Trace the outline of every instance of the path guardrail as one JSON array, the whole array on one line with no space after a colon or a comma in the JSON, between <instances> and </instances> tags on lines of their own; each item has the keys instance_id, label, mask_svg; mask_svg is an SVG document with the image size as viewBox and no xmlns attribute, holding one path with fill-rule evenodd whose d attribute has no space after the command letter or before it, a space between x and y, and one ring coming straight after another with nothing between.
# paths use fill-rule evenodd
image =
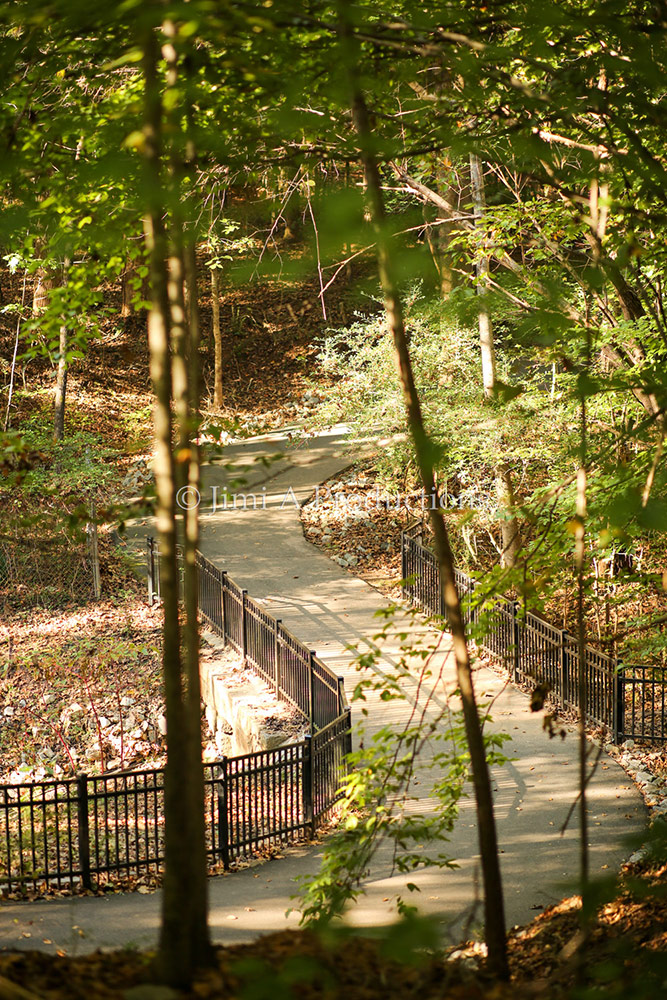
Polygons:
<instances>
[{"instance_id":1,"label":"path guardrail","mask_svg":"<svg viewBox=\"0 0 667 1000\"><path fill-rule=\"evenodd\" d=\"M314 833L339 802L347 754L351 752L351 716L342 679L233 581L198 552L199 610L208 625L229 642L255 671L308 720L310 732L303 741L260 752L226 758L204 765L205 789L206 849L210 865L226 868L240 856ZM72 890L91 889L111 877L136 877L160 870L164 855L164 768L155 768L36 782L0 785L0 894L31 889L38 893L52 887ZM152 604L159 595L159 552L153 539L147 541L149 599Z\"/></svg>"},{"instance_id":2,"label":"path guardrail","mask_svg":"<svg viewBox=\"0 0 667 1000\"><path fill-rule=\"evenodd\" d=\"M199 610L209 627L242 655L245 664L251 667L275 692L277 698L291 704L309 723L311 734L326 726L349 711L342 678L333 673L326 664L242 588L224 571L219 569L198 552L196 557L198 576ZM150 605L160 596L159 581L159 553L156 541L150 536L147 540L148 596Z\"/></svg>"},{"instance_id":3,"label":"path guardrail","mask_svg":"<svg viewBox=\"0 0 667 1000\"><path fill-rule=\"evenodd\" d=\"M480 583L459 569L455 569L456 583L462 603L466 625L480 625L482 634L476 641L495 661L507 670L514 682L531 686L546 685L552 698L565 709L579 709L578 677L580 668L578 646L575 638L505 596L483 599ZM587 677L585 714L588 722L605 726L619 743L629 738L651 742L664 742L667 738L667 675L664 667L641 664L625 664L590 646L586 646L584 666ZM435 554L424 544L421 524L416 522L401 533L403 595L408 602L431 615L447 618L440 586L438 563Z\"/></svg>"}]
</instances>

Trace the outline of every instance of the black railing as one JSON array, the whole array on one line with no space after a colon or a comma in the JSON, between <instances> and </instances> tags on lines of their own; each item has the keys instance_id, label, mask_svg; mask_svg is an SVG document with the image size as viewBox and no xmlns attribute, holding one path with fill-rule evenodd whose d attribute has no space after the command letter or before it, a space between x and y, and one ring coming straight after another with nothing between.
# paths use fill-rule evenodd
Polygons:
<instances>
[{"instance_id":1,"label":"black railing","mask_svg":"<svg viewBox=\"0 0 667 1000\"><path fill-rule=\"evenodd\" d=\"M226 639L281 698L293 705L309 723L310 735L302 742L204 764L206 844L210 865L227 867L234 859L258 849L312 834L340 799L347 754L351 752L351 716L342 681L326 665L224 573L198 554L199 611L209 626ZM31 888L38 892L50 887L88 889L110 876L123 877L161 870L164 852L164 769L160 768L0 786L0 894ZM159 594L159 557L155 543L148 539L148 585L151 604Z\"/></svg>"},{"instance_id":2,"label":"black railing","mask_svg":"<svg viewBox=\"0 0 667 1000\"><path fill-rule=\"evenodd\" d=\"M88 889L103 882L105 876L136 876L161 869L164 853L164 772L163 768L90 776L82 774L70 779L0 786L0 895L23 889L42 890L50 887ZM234 859L260 849L313 833L322 818L336 806L345 769L345 755L350 749L349 716L345 715L303 742L204 764L206 845L210 865L227 867Z\"/></svg>"},{"instance_id":3,"label":"black railing","mask_svg":"<svg viewBox=\"0 0 667 1000\"><path fill-rule=\"evenodd\" d=\"M461 570L455 569L456 583L462 602L466 625L473 626L477 643L511 674L513 680L531 686L545 684L555 701L565 708L579 708L579 652L574 637L504 596L483 599L480 584ZM618 742L629 738L663 743L667 738L667 701L665 668L645 664L633 665L622 664L593 647L585 646L585 666L587 680L585 714L588 721L607 727ZM423 542L421 525L417 523L401 533L403 593L408 601L431 615L446 617L440 586L438 565L435 555Z\"/></svg>"},{"instance_id":4,"label":"black railing","mask_svg":"<svg viewBox=\"0 0 667 1000\"><path fill-rule=\"evenodd\" d=\"M224 572L216 567L198 551L197 556L199 609L208 626L239 652L245 661L275 692L277 697L293 705L308 723L312 734L347 713L348 707L342 678L337 676L316 655ZM153 538L147 538L148 595L151 605L160 594L158 546Z\"/></svg>"}]
</instances>

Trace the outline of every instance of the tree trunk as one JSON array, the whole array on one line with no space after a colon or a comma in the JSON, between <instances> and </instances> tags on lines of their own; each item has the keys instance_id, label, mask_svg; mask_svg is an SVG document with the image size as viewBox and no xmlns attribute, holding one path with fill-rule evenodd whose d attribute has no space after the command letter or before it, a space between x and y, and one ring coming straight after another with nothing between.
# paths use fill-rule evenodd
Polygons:
<instances>
[{"instance_id":1,"label":"tree trunk","mask_svg":"<svg viewBox=\"0 0 667 1000\"><path fill-rule=\"evenodd\" d=\"M493 399L497 378L496 357L492 323L486 300L488 289L490 266L488 254L480 253L476 264L477 280L477 292L479 299L479 333L484 397ZM497 498L501 512L501 535L502 541L501 564L507 568L515 565L521 541L518 523L515 513L514 494L510 469L508 463L502 460L496 464L494 471ZM477 225L481 222L486 205L482 162L478 156L470 154L471 187L475 220ZM499 446L503 450L502 438Z\"/></svg>"},{"instance_id":2,"label":"tree trunk","mask_svg":"<svg viewBox=\"0 0 667 1000\"><path fill-rule=\"evenodd\" d=\"M61 442L64 438L65 424L65 410L68 369L67 355L68 345L68 330L64 317L60 327L59 336L58 365L56 375L56 381L54 393L54 439ZM70 260L66 258L64 262L63 273L63 284L66 285Z\"/></svg>"},{"instance_id":3,"label":"tree trunk","mask_svg":"<svg viewBox=\"0 0 667 1000\"><path fill-rule=\"evenodd\" d=\"M208 926L208 885L206 855L205 791L201 744L201 689L199 656L198 575L196 556L199 544L199 511L197 505L187 505L184 515L184 598L186 614L185 645L187 688L186 710L192 735L190 746L192 759L190 780L193 809L191 895L193 914L193 935L199 943L198 963L208 962L212 955ZM190 436L188 474L188 485L194 496L199 495L200 479L199 428L201 387L199 354L200 332L197 291L195 247L193 240L185 246L185 272L190 293L188 375L189 394L188 427Z\"/></svg>"},{"instance_id":4,"label":"tree trunk","mask_svg":"<svg viewBox=\"0 0 667 1000\"><path fill-rule=\"evenodd\" d=\"M134 287L133 280L136 274L136 263L128 256L122 277L121 318L126 319L130 317L134 311L133 298L135 292Z\"/></svg>"},{"instance_id":5,"label":"tree trunk","mask_svg":"<svg viewBox=\"0 0 667 1000\"><path fill-rule=\"evenodd\" d=\"M477 282L477 294L479 298L479 329L484 393L486 397L492 397L496 381L496 359L492 325L486 301L490 268L488 254L480 253L476 264ZM482 164L478 156L470 153L471 186L475 221L478 226L482 221L485 209L485 194Z\"/></svg>"},{"instance_id":6,"label":"tree trunk","mask_svg":"<svg viewBox=\"0 0 667 1000\"><path fill-rule=\"evenodd\" d=\"M223 348L220 321L220 288L219 269L214 266L211 270L212 325L213 329L215 363L214 368L214 405L217 409L223 406Z\"/></svg>"},{"instance_id":7,"label":"tree trunk","mask_svg":"<svg viewBox=\"0 0 667 1000\"><path fill-rule=\"evenodd\" d=\"M210 950L206 912L206 886L203 892L198 874L205 865L198 830L201 817L196 815L201 797L198 772L194 764L198 752L201 772L201 739L198 713L196 727L192 725L190 664L192 652L192 578L186 585L186 670L184 675L180 644L178 567L176 551L177 531L175 498L177 482L188 459L180 447L178 472L172 448L172 394L177 415L179 440L188 439L183 426L183 365L180 341L185 335L173 327L179 324L177 274L167 266L167 240L163 221L166 207L162 165L162 103L157 66L158 51L156 34L150 30L144 37L144 154L146 171L147 211L145 219L145 233L149 255L151 306L148 322L151 375L155 394L155 472L160 553L161 593L164 609L163 634L163 667L167 730L167 761L164 784L165 837L164 860L165 866L160 937L156 965L159 976L173 987L188 987L195 969L207 960ZM173 369L174 339L179 360ZM182 302L182 271L180 298Z\"/></svg>"},{"instance_id":8,"label":"tree trunk","mask_svg":"<svg viewBox=\"0 0 667 1000\"><path fill-rule=\"evenodd\" d=\"M512 567L516 565L521 545L521 537L517 519L514 514L515 508L515 501L511 473L508 464L501 461L494 470L497 496L500 509L503 513L500 524L502 544L501 565L505 567Z\"/></svg>"},{"instance_id":9,"label":"tree trunk","mask_svg":"<svg viewBox=\"0 0 667 1000\"><path fill-rule=\"evenodd\" d=\"M444 298L448 297L457 283L457 255L452 252L451 239L460 228L454 220L443 221L441 218L436 225L427 225L427 238L432 257L439 279L439 293ZM459 193L451 184L448 170L452 165L443 152L435 155L435 165L434 170L436 182L439 190L444 190L447 201L458 208ZM433 214L426 213L430 202L424 201L425 222L433 222ZM435 206L431 206L432 213Z\"/></svg>"},{"instance_id":10,"label":"tree trunk","mask_svg":"<svg viewBox=\"0 0 667 1000\"><path fill-rule=\"evenodd\" d=\"M58 362L54 398L54 439L61 442L64 437L66 392L67 380L67 348L68 340L66 323L62 322L60 328Z\"/></svg>"},{"instance_id":11,"label":"tree trunk","mask_svg":"<svg viewBox=\"0 0 667 1000\"><path fill-rule=\"evenodd\" d=\"M451 632L475 793L484 890L485 933L490 970L503 980L509 977L502 887L490 779L486 759L482 729L477 709L462 612L455 582L453 558L445 525L440 509L431 456L432 447L424 426L419 398L414 381L401 304L390 251L380 174L373 151L375 144L363 95L358 83L355 44L345 0L339 0L338 5L341 50L349 81L353 121L358 135L372 222L375 230L379 274L403 393L409 430L413 440L424 494L437 498L428 511L433 529L443 595Z\"/></svg>"}]
</instances>

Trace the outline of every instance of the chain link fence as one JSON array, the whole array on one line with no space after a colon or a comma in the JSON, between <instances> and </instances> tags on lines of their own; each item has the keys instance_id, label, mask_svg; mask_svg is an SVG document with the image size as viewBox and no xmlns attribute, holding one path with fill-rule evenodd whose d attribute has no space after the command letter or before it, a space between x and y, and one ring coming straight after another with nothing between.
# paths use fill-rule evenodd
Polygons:
<instances>
[{"instance_id":1,"label":"chain link fence","mask_svg":"<svg viewBox=\"0 0 667 1000\"><path fill-rule=\"evenodd\" d=\"M63 531L48 537L28 533L24 528L13 537L8 533L0 534L0 607L10 609L23 609L33 606L51 608L70 603L85 603L100 596L99 560L97 553L97 530L95 525L89 525L86 531L73 536Z\"/></svg>"}]
</instances>

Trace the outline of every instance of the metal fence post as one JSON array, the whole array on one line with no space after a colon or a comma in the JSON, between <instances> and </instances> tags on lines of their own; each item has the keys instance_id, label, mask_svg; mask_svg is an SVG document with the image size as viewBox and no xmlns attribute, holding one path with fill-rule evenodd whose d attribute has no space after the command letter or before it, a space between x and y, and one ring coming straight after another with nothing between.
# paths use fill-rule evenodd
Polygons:
<instances>
[{"instance_id":1,"label":"metal fence post","mask_svg":"<svg viewBox=\"0 0 667 1000\"><path fill-rule=\"evenodd\" d=\"M310 733L313 735L315 723L315 695L314 672L314 665L315 653L311 650L309 653L309 678L308 682L309 692L309 715Z\"/></svg>"},{"instance_id":2,"label":"metal fence post","mask_svg":"<svg viewBox=\"0 0 667 1000\"><path fill-rule=\"evenodd\" d=\"M303 751L303 767L302 771L303 789L303 802L304 822L309 829L311 838L314 834L315 825L314 812L314 766L312 746L312 736L309 734L305 736Z\"/></svg>"},{"instance_id":3,"label":"metal fence post","mask_svg":"<svg viewBox=\"0 0 667 1000\"><path fill-rule=\"evenodd\" d=\"M221 761L217 788L218 802L218 848L222 861L224 870L228 870L230 866L230 855L228 809L228 776L227 757Z\"/></svg>"},{"instance_id":4,"label":"metal fence post","mask_svg":"<svg viewBox=\"0 0 667 1000\"><path fill-rule=\"evenodd\" d=\"M147 575L148 597L148 602L149 606L153 606L154 602L154 540L152 536L150 536L146 539L147 549Z\"/></svg>"},{"instance_id":5,"label":"metal fence post","mask_svg":"<svg viewBox=\"0 0 667 1000\"><path fill-rule=\"evenodd\" d=\"M520 670L520 640L519 611L520 607L518 602L514 601L512 604L513 612L512 616L513 634L513 682L517 684Z\"/></svg>"},{"instance_id":6,"label":"metal fence post","mask_svg":"<svg viewBox=\"0 0 667 1000\"><path fill-rule=\"evenodd\" d=\"M346 727L344 743L344 751L345 755L351 754L353 749L352 742L352 729L351 708L348 707L345 711L346 719ZM348 769L346 765L346 771Z\"/></svg>"},{"instance_id":7,"label":"metal fence post","mask_svg":"<svg viewBox=\"0 0 667 1000\"><path fill-rule=\"evenodd\" d=\"M567 630L561 630L560 658L561 692L562 705L565 707L569 701L569 686L567 664L567 646L569 635Z\"/></svg>"},{"instance_id":8,"label":"metal fence post","mask_svg":"<svg viewBox=\"0 0 667 1000\"><path fill-rule=\"evenodd\" d=\"M247 590L243 588L242 593L242 623L241 621L242 654L244 665L246 660L247 642L247 617L246 610Z\"/></svg>"},{"instance_id":9,"label":"metal fence post","mask_svg":"<svg viewBox=\"0 0 667 1000\"><path fill-rule=\"evenodd\" d=\"M227 618L225 598L225 594L227 587L227 571L222 571L219 583L220 585L220 592L222 616L222 627L225 644L227 643L229 636L227 624Z\"/></svg>"},{"instance_id":10,"label":"metal fence post","mask_svg":"<svg viewBox=\"0 0 667 1000\"><path fill-rule=\"evenodd\" d=\"M407 579L408 573L408 556L407 551L408 543L406 533L401 530L401 564L402 596L404 600L409 598Z\"/></svg>"},{"instance_id":11,"label":"metal fence post","mask_svg":"<svg viewBox=\"0 0 667 1000\"><path fill-rule=\"evenodd\" d=\"M616 662L613 678L613 723L614 741L618 743L624 731L625 725L625 686L623 677L621 675L622 665Z\"/></svg>"},{"instance_id":12,"label":"metal fence post","mask_svg":"<svg viewBox=\"0 0 667 1000\"><path fill-rule=\"evenodd\" d=\"M77 791L77 816L79 861L81 872L82 884L85 889L92 889L90 865L90 847L88 801L87 785L88 775L82 772L76 775Z\"/></svg>"},{"instance_id":13,"label":"metal fence post","mask_svg":"<svg viewBox=\"0 0 667 1000\"><path fill-rule=\"evenodd\" d=\"M282 678L281 675L281 658L279 636L279 630L282 623L282 619L275 619L274 638L274 651L275 673L275 689L276 697L280 699L281 691Z\"/></svg>"}]
</instances>

